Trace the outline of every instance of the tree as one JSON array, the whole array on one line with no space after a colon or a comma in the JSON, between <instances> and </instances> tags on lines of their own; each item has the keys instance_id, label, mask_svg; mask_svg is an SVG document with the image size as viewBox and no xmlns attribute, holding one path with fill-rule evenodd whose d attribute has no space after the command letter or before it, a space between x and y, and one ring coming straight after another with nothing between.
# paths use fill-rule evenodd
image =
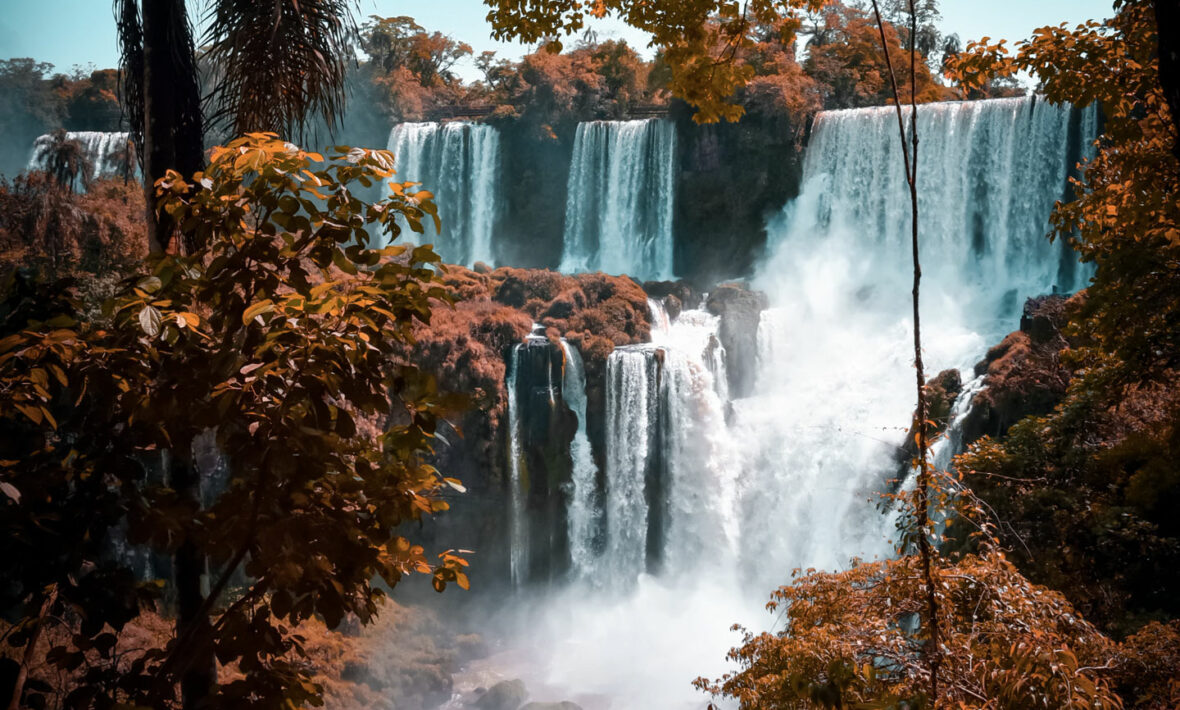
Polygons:
<instances>
[{"instance_id":1,"label":"tree","mask_svg":"<svg viewBox=\"0 0 1180 710\"><path fill-rule=\"evenodd\" d=\"M211 96L215 109L209 120L215 125L222 122L231 127L232 135L269 130L291 137L302 137L309 117L318 116L332 129L344 111L346 70L353 52L352 46L356 31L351 0L285 0L263 4L252 0L218 0L210 5L206 19L205 54L217 74Z\"/></svg>"},{"instance_id":2,"label":"tree","mask_svg":"<svg viewBox=\"0 0 1180 710\"><path fill-rule=\"evenodd\" d=\"M1170 510L1180 494L1180 476L1176 464L1180 411L1174 392L1180 357L1180 313L1174 295L1180 287L1180 164L1174 150L1180 135L1167 94L1162 47L1175 29L1158 24L1165 4L1136 0L1116 3L1116 16L1104 22L1042 28L1010 52L1004 42L976 41L951 65L951 75L966 92L989 80L1023 70L1039 78L1039 89L1050 101L1100 105L1106 123L1094 158L1087 166L1074 201L1060 205L1054 216L1055 237L1069 240L1096 271L1081 306L1066 331L1070 342L1062 357L1074 374L1063 400L1047 415L1020 422L1002 439L985 439L959 460L960 468L972 473L972 485L1009 516L1017 563L1037 582L1059 584L1072 601L1112 633L1127 634L1147 618L1176 615L1174 587L1180 532ZM1035 555L1021 552L1016 534L1046 531L1043 539L1030 538ZM1063 523L1063 529L1046 530L1049 518ZM1069 545L1054 545L1068 534Z\"/></svg>"},{"instance_id":3,"label":"tree","mask_svg":"<svg viewBox=\"0 0 1180 710\"><path fill-rule=\"evenodd\" d=\"M270 707L317 702L318 689L298 659L303 647L291 628L315 614L335 628L347 614L368 622L382 593L373 578L393 587L405 573L430 573L439 592L451 581L465 587L464 561L448 552L434 562L398 532L399 524L447 509L438 493L460 485L427 465L436 423L454 404L405 358L416 322L428 322L432 302L447 301L429 248L369 247L368 227L397 239L403 222L416 231L437 214L428 194L406 195L406 185L393 183L388 199L369 206L355 197L355 185L389 180L393 158L388 152L345 149L325 160L266 134L252 134L213 151L209 168L188 181L172 170L158 188L164 211L198 235L205 248L192 256L158 255L105 304L101 315L89 316L61 285L44 287L17 277L0 309L4 330L0 345L0 490L3 494L2 606L25 610L7 641L28 648L48 625L78 618L69 645L52 649L48 661L81 676L68 704L101 707L116 703L175 708L179 681L185 707ZM138 583L126 560L109 554L113 535L173 556L187 546L195 558L210 560L210 588L165 648L147 649L131 658L113 656L120 632L161 590L152 582ZM223 491L202 507L178 489L174 473L183 466L196 475L200 448L219 455L227 473ZM217 688L208 676L214 659L239 667L242 679ZM245 573L245 588L231 597L227 586Z\"/></svg>"},{"instance_id":4,"label":"tree","mask_svg":"<svg viewBox=\"0 0 1180 710\"><path fill-rule=\"evenodd\" d=\"M348 41L355 30L348 0L283 0L270 4L239 0L218 0L209 6L209 33L204 39L214 64L215 84L211 94L216 106L212 121L232 126L235 131L303 130L308 115L319 114L332 129L344 109L346 60L350 50ZM170 169L190 176L204 166L202 101L191 25L184 0L116 0L122 75L122 100L142 163L152 248L161 252L171 244L177 227L156 209L153 186ZM181 240L190 252L202 247L186 234Z\"/></svg>"},{"instance_id":5,"label":"tree","mask_svg":"<svg viewBox=\"0 0 1180 710\"><path fill-rule=\"evenodd\" d=\"M213 120L230 121L236 129L300 129L307 114L316 110L332 125L343 107L345 54L352 27L345 0L305 0L267 4L238 0L220 0L210 6L211 24L207 40L219 79L212 93L218 107ZM192 31L184 0L115 0L123 74L123 101L140 159L144 180L149 242L154 252L162 252L177 238L187 252L194 253L204 248L197 233L183 228L156 202L155 185L171 170L190 176L204 167L204 122ZM176 583L179 597L178 626L183 628L200 621L200 572L205 562L189 547L181 547L176 553ZM197 481L182 463L173 473L177 490L195 500ZM198 697L209 682L207 677L194 677L187 683Z\"/></svg>"},{"instance_id":6,"label":"tree","mask_svg":"<svg viewBox=\"0 0 1180 710\"><path fill-rule=\"evenodd\" d=\"M362 46L372 62L384 72L389 73L403 67L409 70L425 88L456 82L456 77L452 71L456 63L473 52L471 46L453 39L439 32L429 33L409 17L384 18L373 16L363 29Z\"/></svg>"},{"instance_id":7,"label":"tree","mask_svg":"<svg viewBox=\"0 0 1180 710\"><path fill-rule=\"evenodd\" d=\"M61 126L63 115L63 108L49 85L48 78L54 66L26 58L0 59L0 129L6 137L6 146L0 154L0 171L12 176L24 169L28 160L28 147L37 137Z\"/></svg>"},{"instance_id":8,"label":"tree","mask_svg":"<svg viewBox=\"0 0 1180 710\"><path fill-rule=\"evenodd\" d=\"M747 65L733 60L739 51L754 45L757 26L781 23L783 44L791 44L805 11L817 12L825 5L824 0L759 0L741 4L711 0L667 0L663 2L644 2L632 0L542 0L525 4L509 0L487 0L490 10L488 18L498 39L517 39L532 43L545 40L550 51L561 51L561 42L552 38L575 34L583 29L587 17L618 16L632 26L650 33L653 45L663 47L663 60L669 69L669 87L672 93L699 109L694 119L702 123L739 119L744 110L732 100L733 94L753 77L753 69Z\"/></svg>"},{"instance_id":9,"label":"tree","mask_svg":"<svg viewBox=\"0 0 1180 710\"><path fill-rule=\"evenodd\" d=\"M741 669L718 680L697 679L698 688L734 698L742 710L768 710L816 708L1016 708L1039 707L1115 710L1123 706L1104 667L1116 653L1115 645L1080 617L1060 593L1032 584L998 553L940 562L940 625L946 662L937 700L931 699L929 666L911 631L917 618L924 615L922 569L916 556L870 563L856 563L843 573L808 572L775 592L766 608L782 618L781 631L756 634L745 632L742 645L729 654Z\"/></svg>"}]
</instances>

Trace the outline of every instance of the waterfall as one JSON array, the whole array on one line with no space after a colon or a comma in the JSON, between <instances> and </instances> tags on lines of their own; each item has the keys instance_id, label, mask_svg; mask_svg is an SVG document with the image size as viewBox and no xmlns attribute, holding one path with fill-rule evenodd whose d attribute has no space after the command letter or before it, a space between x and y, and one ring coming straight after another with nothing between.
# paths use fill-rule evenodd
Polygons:
<instances>
[{"instance_id":1,"label":"waterfall","mask_svg":"<svg viewBox=\"0 0 1180 710\"><path fill-rule=\"evenodd\" d=\"M587 407L584 366L579 350L562 338L561 344L565 364L562 386L563 400L578 418L578 427L570 448L570 452L573 466L568 520L570 553L574 578L589 579L593 571L597 535L601 519L597 489L597 468L594 462L590 443L587 433Z\"/></svg>"},{"instance_id":2,"label":"waterfall","mask_svg":"<svg viewBox=\"0 0 1180 710\"><path fill-rule=\"evenodd\" d=\"M509 440L509 478L508 482L509 524L509 550L510 580L514 586L521 586L526 577L528 566L528 555L527 522L525 518L526 484L523 474L519 396L517 389L519 372L522 365L522 356L526 347L522 342L513 346L509 361L506 385L507 395L507 428Z\"/></svg>"},{"instance_id":3,"label":"waterfall","mask_svg":"<svg viewBox=\"0 0 1180 710\"><path fill-rule=\"evenodd\" d=\"M756 396L735 402L732 429L741 440L742 468L752 473L744 482L741 542L744 570L757 578L760 566L834 568L846 565L852 556L890 555L891 523L868 502L892 474L891 454L904 437L914 405L909 204L893 107L826 112L817 116L806 158L801 194L769 228L772 256L761 269L757 284L769 293L772 307L760 321ZM928 374L950 367L965 370L1014 326L1025 297L1076 288L1080 270L1063 268L1062 245L1048 242L1049 214L1066 189L1072 161L1089 154L1095 123L1092 110L1081 112L1032 98L922 105L918 107L920 224L923 261L923 347ZM953 453L952 429L936 456L946 463Z\"/></svg>"},{"instance_id":4,"label":"waterfall","mask_svg":"<svg viewBox=\"0 0 1180 710\"><path fill-rule=\"evenodd\" d=\"M945 431L930 446L930 459L934 467L939 470L947 470L951 465L954 457L963 451L963 428L976 396L986 387L986 375L980 375L965 384L952 405Z\"/></svg>"},{"instance_id":5,"label":"waterfall","mask_svg":"<svg viewBox=\"0 0 1180 710\"><path fill-rule=\"evenodd\" d=\"M607 393L606 432L606 548L601 561L606 566L598 568L606 584L627 587L647 568L647 543L648 521L647 486L649 457L655 450L658 363L653 349L642 346L630 346L614 350L607 360L606 381Z\"/></svg>"},{"instance_id":6,"label":"waterfall","mask_svg":"<svg viewBox=\"0 0 1180 710\"><path fill-rule=\"evenodd\" d=\"M434 194L442 225L436 249L446 262L470 265L477 261L494 263L492 236L498 215L501 159L499 132L493 127L465 122L443 123L402 123L393 127L387 148L394 153L397 180L421 183L421 188Z\"/></svg>"},{"instance_id":7,"label":"waterfall","mask_svg":"<svg viewBox=\"0 0 1180 710\"><path fill-rule=\"evenodd\" d=\"M664 364L660 398L666 508L666 532L663 547L664 568L670 574L734 573L731 563L738 551L739 533L737 516L738 474L735 442L726 424L725 410L728 398L724 367L724 351L718 340L719 318L702 310L683 310L675 320L669 319L661 301L653 303L660 327L653 327L652 341L663 352Z\"/></svg>"},{"instance_id":8,"label":"waterfall","mask_svg":"<svg viewBox=\"0 0 1180 710\"><path fill-rule=\"evenodd\" d=\"M1055 201L1067 194L1073 159L1091 155L1096 132L1097 108L1079 111L1032 97L980 101L925 104L917 108L920 144L918 185L922 246L931 277L947 284L954 279L959 291L985 300L1015 292L1031 295L1047 290L1072 291L1081 286L1072 269L1062 269L1061 253L1070 247L1048 241L1049 216ZM832 235L851 230L859 233L856 248L888 259L877 266L908 276L908 247L911 231L909 197L900 155L896 110L892 106L823 112L816 117L806 155L802 195L787 212L788 227L772 232L772 253L795 234ZM1069 252L1069 266L1077 259ZM1002 305L980 302L981 307Z\"/></svg>"},{"instance_id":9,"label":"waterfall","mask_svg":"<svg viewBox=\"0 0 1180 710\"><path fill-rule=\"evenodd\" d=\"M762 609L768 591L790 581L792 569L845 569L852 560L893 556L894 518L876 506L897 471L896 453L910 425L914 404L909 205L894 108L825 112L816 119L806 157L800 196L768 222L768 253L752 284L767 294L771 306L758 316L753 394L733 399L723 386L727 367L717 316L687 309L674 319L652 299L652 343L617 348L606 363L605 497L600 503L606 548L584 564L604 584L576 586L547 606L524 640L550 684L605 696L617 707L700 708L705 700L687 689L692 677L729 672L722 655L741 640L725 631L735 621L758 631L768 622ZM919 106L923 354L929 374L948 368L969 370L987 348L1016 327L1026 297L1078 288L1087 275L1070 252L1046 239L1053 204L1067 193L1074 162L1092 154L1097 114L1022 98ZM565 270L596 268L634 273L645 260L625 252L626 243L604 241L634 231L603 226L620 222L640 169L633 167L606 181L618 152L610 149L627 123L580 127L567 214ZM968 381L952 409L950 427L935 444L931 460L945 466L957 450L970 404L987 380ZM604 596L598 588L609 585L628 594ZM576 195L599 195L593 210Z\"/></svg>"},{"instance_id":10,"label":"waterfall","mask_svg":"<svg viewBox=\"0 0 1180 710\"><path fill-rule=\"evenodd\" d=\"M582 123L577 128L569 177L561 271L568 272L602 271L614 274L627 274L640 279L670 279L673 272L673 223L677 152L675 127L670 121L651 119L621 122L601 121Z\"/></svg>"},{"instance_id":11,"label":"waterfall","mask_svg":"<svg viewBox=\"0 0 1180 710\"><path fill-rule=\"evenodd\" d=\"M115 177L128 173L134 174L136 170L134 165L128 165L134 158L129 152L130 134L123 132L108 132L82 131L84 132L66 132L66 139L80 143L84 155L92 165L92 171L89 177L93 179ZM54 141L53 134L46 134L36 139L27 168L30 171L48 169L49 153ZM80 177L75 180L75 188L81 187L84 182Z\"/></svg>"}]
</instances>

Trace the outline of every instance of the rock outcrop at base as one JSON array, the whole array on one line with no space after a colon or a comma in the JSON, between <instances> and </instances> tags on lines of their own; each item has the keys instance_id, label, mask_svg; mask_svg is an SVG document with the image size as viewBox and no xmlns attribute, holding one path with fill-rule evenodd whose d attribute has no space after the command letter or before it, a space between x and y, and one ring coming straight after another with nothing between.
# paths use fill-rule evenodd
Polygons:
<instances>
[{"instance_id":1,"label":"rock outcrop at base","mask_svg":"<svg viewBox=\"0 0 1180 710\"><path fill-rule=\"evenodd\" d=\"M727 283L716 286L709 294L705 307L711 313L721 318L718 336L726 352L729 390L733 398L747 397L753 393L757 369L757 336L761 313L769 307L769 299L765 293L753 290L740 283Z\"/></svg>"},{"instance_id":2,"label":"rock outcrop at base","mask_svg":"<svg viewBox=\"0 0 1180 710\"><path fill-rule=\"evenodd\" d=\"M605 391L603 386L606 359L616 347L650 340L650 317L644 290L630 278L596 274L565 275L546 270L447 267L443 280L456 301L454 307L437 303L430 323L416 329L417 342L409 358L437 378L440 391L470 394L471 401L454 432L442 430L434 464L449 477L459 478L471 493L451 500L455 513L430 522L435 543L447 547L470 547L472 538L483 541L483 550L498 550L499 557L481 556L481 568L494 577L507 568L504 519L508 492L507 364L515 345L528 342L527 357L521 358L516 393L520 405L521 477L530 519L547 522L543 530L565 530L558 517L567 509L564 499L572 468L568 447L577 429L576 415L565 405L561 390L565 357L559 342L562 337L579 350L585 363L588 435L596 461L603 469L605 452ZM562 540L533 540L541 549L530 561L530 576L541 578L560 574L564 564L544 551L567 548ZM530 339L534 322L541 326Z\"/></svg>"},{"instance_id":3,"label":"rock outcrop at base","mask_svg":"<svg viewBox=\"0 0 1180 710\"><path fill-rule=\"evenodd\" d=\"M512 680L501 681L490 688L475 702L474 707L480 710L517 710L524 702L528 696L527 688L522 680L516 679Z\"/></svg>"},{"instance_id":4,"label":"rock outcrop at base","mask_svg":"<svg viewBox=\"0 0 1180 710\"><path fill-rule=\"evenodd\" d=\"M963 427L963 443L968 444L984 436L1001 436L1016 422L1027 416L1048 413L1064 396L1072 373L1062 361L1061 354L1070 344L1063 332L1071 314L1080 309L1085 297L1083 292L1069 298L1055 294L1029 299L1025 305L1019 330L1010 334L999 344L990 349L984 359L975 366L975 376L986 375L986 387L976 396Z\"/></svg>"}]
</instances>

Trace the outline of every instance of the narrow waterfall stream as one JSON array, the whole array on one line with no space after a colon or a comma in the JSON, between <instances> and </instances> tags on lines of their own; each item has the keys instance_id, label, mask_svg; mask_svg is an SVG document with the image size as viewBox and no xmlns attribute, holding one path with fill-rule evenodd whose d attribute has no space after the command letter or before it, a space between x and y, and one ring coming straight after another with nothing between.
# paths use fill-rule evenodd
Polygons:
<instances>
[{"instance_id":1,"label":"narrow waterfall stream","mask_svg":"<svg viewBox=\"0 0 1180 710\"><path fill-rule=\"evenodd\" d=\"M607 361L606 486L605 515L607 523L605 551L597 568L599 577L612 587L630 588L647 567L647 538L649 530L648 481L656 443L659 364L654 349L644 346L618 348Z\"/></svg>"},{"instance_id":2,"label":"narrow waterfall stream","mask_svg":"<svg viewBox=\"0 0 1180 710\"><path fill-rule=\"evenodd\" d=\"M525 344L518 343L512 347L507 373L507 418L508 454L509 458L508 467L509 535L508 533L510 577L513 587L520 587L523 583L528 561L526 556L528 548L527 529L525 522L525 492L522 465L520 410L518 390L518 382L521 365L521 355L525 350Z\"/></svg>"},{"instance_id":3,"label":"narrow waterfall stream","mask_svg":"<svg viewBox=\"0 0 1180 710\"><path fill-rule=\"evenodd\" d=\"M563 339L561 343L565 363L562 386L563 398L578 419L578 427L571 448L572 469L569 516L569 537L571 564L574 578L589 583L595 579L593 564L601 517L600 501L597 491L597 470L587 432L587 410L585 370L579 350Z\"/></svg>"}]
</instances>

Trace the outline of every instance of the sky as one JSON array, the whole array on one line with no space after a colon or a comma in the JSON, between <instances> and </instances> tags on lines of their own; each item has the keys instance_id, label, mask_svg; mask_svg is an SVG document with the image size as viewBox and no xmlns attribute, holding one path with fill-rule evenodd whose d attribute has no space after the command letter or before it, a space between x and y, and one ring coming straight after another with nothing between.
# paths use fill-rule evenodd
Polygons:
<instances>
[{"instance_id":1,"label":"sky","mask_svg":"<svg viewBox=\"0 0 1180 710\"><path fill-rule=\"evenodd\" d=\"M100 68L115 66L117 61L116 40L111 0L0 0L0 58L29 57L54 64L58 71L68 72L73 66L93 64ZM986 36L1014 41L1028 36L1032 30L1043 25L1103 18L1111 14L1112 0L941 0L943 34L957 33L964 41ZM410 15L429 30L439 30L473 46L475 53L492 49L507 58L519 58L528 49L522 45L494 42L490 37L491 29L486 20L487 9L480 0L359 0L362 15ZM647 37L617 21L605 21L593 26L600 39L625 39L636 47L646 45ZM457 68L464 79L471 80L479 76L471 62ZM190 2L190 6L203 7L204 2Z\"/></svg>"}]
</instances>

